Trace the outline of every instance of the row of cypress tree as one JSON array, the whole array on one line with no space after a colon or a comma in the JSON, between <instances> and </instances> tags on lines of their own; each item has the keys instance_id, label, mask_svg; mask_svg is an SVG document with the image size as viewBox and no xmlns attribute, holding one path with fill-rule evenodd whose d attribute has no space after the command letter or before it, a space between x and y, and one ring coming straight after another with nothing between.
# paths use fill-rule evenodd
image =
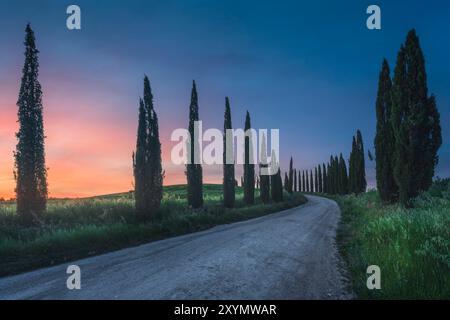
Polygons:
<instances>
[{"instance_id":1,"label":"row of cypress tree","mask_svg":"<svg viewBox=\"0 0 450 320\"><path fill-rule=\"evenodd\" d=\"M351 193L359 194L365 192L367 185L365 173L364 146L361 132L357 129L357 134L353 138L352 149L349 161L349 167L347 170L347 164L342 154L338 156L331 156L328 163L319 164L312 170L308 170L298 171L298 180L297 177L297 170L292 168L292 157L289 172L285 174L285 190L291 193L293 184L293 192L298 191L312 193L338 194L343 195Z\"/></svg>"},{"instance_id":2,"label":"row of cypress tree","mask_svg":"<svg viewBox=\"0 0 450 320\"><path fill-rule=\"evenodd\" d=\"M148 77L144 77L144 98L140 100L138 129L136 151L133 155L133 162L135 182L135 189L136 211L139 217L149 218L159 209L162 198L162 185L164 173L161 164L161 146L159 141L158 126L158 120L153 105L153 98ZM227 150L226 137L226 129L232 129L230 100L226 96L225 101L224 123L223 174L223 206L232 209L235 205L235 189L236 185L234 164L228 164L227 155L233 160L233 150ZM198 150L193 142L189 144L190 151L189 155L190 160L186 166L187 188L187 197L188 205L193 208L201 208L203 204L203 177L201 164L195 163L195 158L199 159ZM245 204L250 205L255 204L255 165L251 163L252 147L249 136L245 136L244 173L242 180ZM278 202L283 200L283 194L280 169L277 174L271 176L259 175L258 182L260 189L260 196L263 203L267 203L271 200ZM188 129L190 136L194 137L195 122L200 120L197 88L194 80L192 86ZM249 112L247 110L244 130L251 130L251 121ZM268 157L264 148L261 152L261 157ZM260 164L261 168L269 166L266 164ZM265 149L265 140L262 144Z\"/></svg>"},{"instance_id":3,"label":"row of cypress tree","mask_svg":"<svg viewBox=\"0 0 450 320\"><path fill-rule=\"evenodd\" d=\"M376 104L377 123L375 141L376 171L377 188L381 198L385 202L394 202L398 201L407 206L411 205L410 200L431 186L435 168L438 163L438 150L442 143L440 120L440 115L437 109L435 96L428 94L425 60L418 37L414 29L408 33L405 43L401 45L397 55L397 59L392 80L390 72L388 61L384 59L379 77Z\"/></svg>"}]
</instances>

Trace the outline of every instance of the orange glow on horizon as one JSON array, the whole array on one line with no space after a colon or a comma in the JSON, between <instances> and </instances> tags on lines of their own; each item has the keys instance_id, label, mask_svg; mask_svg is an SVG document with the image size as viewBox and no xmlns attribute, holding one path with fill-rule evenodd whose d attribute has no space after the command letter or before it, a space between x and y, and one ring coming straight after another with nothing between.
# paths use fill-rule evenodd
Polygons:
<instances>
[{"instance_id":1,"label":"orange glow on horizon","mask_svg":"<svg viewBox=\"0 0 450 320\"><path fill-rule=\"evenodd\" d=\"M134 128L120 126L118 121L113 121L101 123L95 119L87 121L80 116L69 118L56 112L50 112L53 108L46 106L44 101L44 125L46 136L46 162L48 169L49 198L78 198L129 191L133 189L132 161L131 155L135 145L135 132ZM10 98L6 106L0 99L0 141L0 198L9 199L15 197L14 162L13 154L17 141L15 135L18 129L16 110L15 105ZM184 165L174 166L170 160L170 148L176 143L170 141L170 135L161 133L163 168L165 172L164 185L185 184L186 180ZM222 179L221 167L216 166L209 168L204 168L204 183L221 183ZM67 111L72 106L64 106Z\"/></svg>"}]
</instances>

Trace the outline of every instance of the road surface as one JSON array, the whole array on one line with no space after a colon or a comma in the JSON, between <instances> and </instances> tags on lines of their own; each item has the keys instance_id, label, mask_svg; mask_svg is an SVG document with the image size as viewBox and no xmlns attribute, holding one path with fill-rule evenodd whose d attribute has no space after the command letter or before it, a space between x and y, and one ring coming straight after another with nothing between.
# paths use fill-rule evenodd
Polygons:
<instances>
[{"instance_id":1,"label":"road surface","mask_svg":"<svg viewBox=\"0 0 450 320\"><path fill-rule=\"evenodd\" d=\"M309 202L302 206L251 220L215 227L205 231L168 239L93 257L58 266L42 269L24 274L0 279L0 299L344 299L352 297L346 290L342 266L335 243L336 228L341 214L336 203L330 200L308 195ZM66 269L71 263L81 267L81 290L68 290L66 284L67 278Z\"/></svg>"}]
</instances>

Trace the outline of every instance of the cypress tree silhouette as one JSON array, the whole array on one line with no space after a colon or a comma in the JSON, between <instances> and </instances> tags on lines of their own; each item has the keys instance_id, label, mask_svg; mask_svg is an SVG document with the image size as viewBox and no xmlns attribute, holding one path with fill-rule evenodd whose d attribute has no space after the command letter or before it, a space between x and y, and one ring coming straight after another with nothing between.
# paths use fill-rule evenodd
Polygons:
<instances>
[{"instance_id":1,"label":"cypress tree silhouette","mask_svg":"<svg viewBox=\"0 0 450 320\"><path fill-rule=\"evenodd\" d=\"M342 153L341 152L339 159L339 183L340 181L339 188L339 193L342 195L348 194L348 183L347 168L346 163L343 157Z\"/></svg>"},{"instance_id":2,"label":"cypress tree silhouette","mask_svg":"<svg viewBox=\"0 0 450 320\"><path fill-rule=\"evenodd\" d=\"M285 172L284 181L284 190L288 191L289 187L289 179L288 174L289 173Z\"/></svg>"},{"instance_id":3,"label":"cypress tree silhouette","mask_svg":"<svg viewBox=\"0 0 450 320\"><path fill-rule=\"evenodd\" d=\"M253 158L253 152L254 152L249 134L246 134L245 139L245 151L244 174L244 202L248 205L254 204L255 175L254 164L251 163ZM251 128L251 122L248 110L246 114L245 125L245 132L249 133Z\"/></svg>"},{"instance_id":4,"label":"cypress tree silhouette","mask_svg":"<svg viewBox=\"0 0 450 320\"><path fill-rule=\"evenodd\" d=\"M397 58L397 62L394 72L392 95L392 107L391 122L395 139L394 166L394 177L399 190L399 200L403 205L410 206L410 199L418 195L420 191L429 189L438 160L437 152L441 145L442 141L439 113L436 106L435 97L428 97L427 79L424 56L415 30L411 30L408 34L405 44L401 46Z\"/></svg>"},{"instance_id":5,"label":"cypress tree silhouette","mask_svg":"<svg viewBox=\"0 0 450 320\"><path fill-rule=\"evenodd\" d=\"M316 166L314 169L314 188L316 193L318 193L318 170Z\"/></svg>"},{"instance_id":6,"label":"cypress tree silhouette","mask_svg":"<svg viewBox=\"0 0 450 320\"><path fill-rule=\"evenodd\" d=\"M313 172L311 168L310 173L310 192L313 193L315 192L314 185Z\"/></svg>"},{"instance_id":7,"label":"cypress tree silhouette","mask_svg":"<svg viewBox=\"0 0 450 320\"><path fill-rule=\"evenodd\" d=\"M199 120L199 111L197 90L195 80L193 83L191 94L191 101L189 109L189 131L191 139L189 147L190 149L186 173L187 177L187 190L188 204L194 208L199 208L203 206L203 188L202 167L200 163L195 163L195 159L200 159L200 152L199 148L195 148L194 135L195 122Z\"/></svg>"},{"instance_id":8,"label":"cypress tree silhouette","mask_svg":"<svg viewBox=\"0 0 450 320\"><path fill-rule=\"evenodd\" d=\"M227 138L227 129L232 129L231 112L230 105L228 96L225 99L224 130L223 151L223 176L224 174L223 182L223 186L224 206L228 208L233 208L235 204L235 169L233 163L229 163L232 158L234 162L234 155L233 144L229 142L229 148L227 148L226 140ZM227 159L227 154L228 156L228 162Z\"/></svg>"},{"instance_id":9,"label":"cypress tree silhouette","mask_svg":"<svg viewBox=\"0 0 450 320\"><path fill-rule=\"evenodd\" d=\"M294 183L293 192L297 192L297 169L294 169L293 171L294 179Z\"/></svg>"},{"instance_id":10,"label":"cypress tree silhouette","mask_svg":"<svg viewBox=\"0 0 450 320\"><path fill-rule=\"evenodd\" d=\"M328 193L329 192L328 189L327 179L328 180L327 174L326 167L325 163L322 164L323 170L322 169L323 179L323 191L324 193Z\"/></svg>"},{"instance_id":11,"label":"cypress tree silhouette","mask_svg":"<svg viewBox=\"0 0 450 320\"><path fill-rule=\"evenodd\" d=\"M303 192L302 185L302 177L301 170L298 170L298 190L299 192Z\"/></svg>"},{"instance_id":12,"label":"cypress tree silhouette","mask_svg":"<svg viewBox=\"0 0 450 320\"><path fill-rule=\"evenodd\" d=\"M318 165L318 191L319 193L323 193L323 178L321 165Z\"/></svg>"},{"instance_id":13,"label":"cypress tree silhouette","mask_svg":"<svg viewBox=\"0 0 450 320\"><path fill-rule=\"evenodd\" d=\"M352 141L352 147L349 160L349 192L352 193L358 193L357 188L357 177L356 179L357 173L356 163L357 149L356 140L355 136L353 136Z\"/></svg>"},{"instance_id":14,"label":"cypress tree silhouette","mask_svg":"<svg viewBox=\"0 0 450 320\"><path fill-rule=\"evenodd\" d=\"M305 173L306 179L306 192L308 192L309 194L310 190L309 177L309 175L307 169Z\"/></svg>"},{"instance_id":15,"label":"cypress tree silhouette","mask_svg":"<svg viewBox=\"0 0 450 320\"><path fill-rule=\"evenodd\" d=\"M287 190L291 195L293 191L293 185L294 181L293 180L294 176L293 167L293 161L292 156L290 159L289 172L287 188Z\"/></svg>"},{"instance_id":16,"label":"cypress tree silhouette","mask_svg":"<svg viewBox=\"0 0 450 320\"><path fill-rule=\"evenodd\" d=\"M398 189L394 177L393 166L394 144L394 136L391 123L392 97L391 93L392 87L388 62L385 58L382 64L382 68L379 76L377 97L376 102L376 111L377 121L375 142L376 170L377 189L383 202L392 202L396 200L398 196Z\"/></svg>"},{"instance_id":17,"label":"cypress tree silhouette","mask_svg":"<svg viewBox=\"0 0 450 320\"><path fill-rule=\"evenodd\" d=\"M135 204L137 216L139 220L145 220L153 217L160 207L163 194L163 176L161 156L161 146L159 138L159 129L158 118L154 109L152 92L149 79L146 75L144 78L144 88L143 99L140 99L139 108L139 118L137 138L136 151L133 155L133 163L135 183Z\"/></svg>"},{"instance_id":18,"label":"cypress tree silhouette","mask_svg":"<svg viewBox=\"0 0 450 320\"><path fill-rule=\"evenodd\" d=\"M25 46L25 60L22 72L21 86L17 103L18 109L18 114L19 130L16 134L18 141L14 155L15 157L15 166L17 211L22 223L26 225L32 225L40 222L40 218L46 209L46 205L48 196L47 173L47 169L45 163L45 156L43 115L42 94L41 86L38 79L39 73L38 51L36 46L34 33L29 23L26 27Z\"/></svg>"},{"instance_id":19,"label":"cypress tree silhouette","mask_svg":"<svg viewBox=\"0 0 450 320\"><path fill-rule=\"evenodd\" d=\"M305 172L303 169L302 174L302 192L307 192L305 177Z\"/></svg>"},{"instance_id":20,"label":"cypress tree silhouette","mask_svg":"<svg viewBox=\"0 0 450 320\"><path fill-rule=\"evenodd\" d=\"M366 190L367 186L365 170L365 155L363 142L362 135L360 130L357 130L356 141L356 143L358 151L356 161L356 167L357 167L356 171L357 175L356 174L357 180L356 179L357 188L357 193L364 193Z\"/></svg>"},{"instance_id":21,"label":"cypress tree silhouette","mask_svg":"<svg viewBox=\"0 0 450 320\"><path fill-rule=\"evenodd\" d=\"M270 200L270 176L268 175L264 175L260 174L260 193L261 201L264 203L268 203ZM266 143L266 139L265 134L263 134L261 143L260 160L260 171L264 169L268 168L267 158Z\"/></svg>"},{"instance_id":22,"label":"cypress tree silhouette","mask_svg":"<svg viewBox=\"0 0 450 320\"><path fill-rule=\"evenodd\" d=\"M148 188L146 180L147 158L146 160L148 134L147 111L144 107L143 99L140 99L139 104L139 115L137 135L136 151L133 154L133 164L135 184L135 204L136 212L139 218L144 216L147 211L145 199L148 195Z\"/></svg>"},{"instance_id":23,"label":"cypress tree silhouette","mask_svg":"<svg viewBox=\"0 0 450 320\"><path fill-rule=\"evenodd\" d=\"M335 156L333 161L334 165L334 174L335 178L334 180L335 184L334 188L335 192L335 194L338 194L340 190L340 183L339 164L339 160L337 156Z\"/></svg>"},{"instance_id":24,"label":"cypress tree silhouette","mask_svg":"<svg viewBox=\"0 0 450 320\"><path fill-rule=\"evenodd\" d=\"M329 191L329 194L334 194L334 172L333 161L334 159L331 155L330 158L330 162L329 160L327 171L328 181L327 183Z\"/></svg>"},{"instance_id":25,"label":"cypress tree silhouette","mask_svg":"<svg viewBox=\"0 0 450 320\"><path fill-rule=\"evenodd\" d=\"M271 188L270 188L272 200L275 202L281 202L283 199L283 188L280 167L275 175L271 175ZM276 153L272 152L273 157L270 161L274 161L275 164L278 164L278 160L276 159L275 154Z\"/></svg>"}]
</instances>

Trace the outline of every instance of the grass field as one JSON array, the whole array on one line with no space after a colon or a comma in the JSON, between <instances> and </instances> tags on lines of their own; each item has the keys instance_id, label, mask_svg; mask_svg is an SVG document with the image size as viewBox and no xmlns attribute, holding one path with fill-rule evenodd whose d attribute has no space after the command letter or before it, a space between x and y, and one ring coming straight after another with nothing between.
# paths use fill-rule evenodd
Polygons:
<instances>
[{"instance_id":1,"label":"grass field","mask_svg":"<svg viewBox=\"0 0 450 320\"><path fill-rule=\"evenodd\" d=\"M380 203L377 192L372 192L359 196L346 196L336 198L342 210L342 219L338 234L338 241L352 277L354 290L358 298L367 299L450 299L450 200L449 193L438 196L432 192L425 193L415 201L415 208L407 210L395 205L385 206ZM367 290L366 283L368 276L365 271L369 265L378 265L381 270L381 290Z\"/></svg>"},{"instance_id":2,"label":"grass field","mask_svg":"<svg viewBox=\"0 0 450 320\"><path fill-rule=\"evenodd\" d=\"M216 225L248 219L300 205L306 202L306 198L298 193L291 195L285 194L285 201L279 203L261 204L258 199L254 206L245 206L242 199L243 193L241 188L236 189L236 209L224 209L222 205L222 185L204 185L204 208L195 210L188 208L186 198L186 186L169 186L164 188L164 195L160 211L153 221L146 223L137 223L134 214L134 202L132 193L125 193L82 199L49 200L43 226L36 228L20 228L15 211L15 203L0 203L0 276L12 274L76 259L160 239L206 229Z\"/></svg>"}]
</instances>

